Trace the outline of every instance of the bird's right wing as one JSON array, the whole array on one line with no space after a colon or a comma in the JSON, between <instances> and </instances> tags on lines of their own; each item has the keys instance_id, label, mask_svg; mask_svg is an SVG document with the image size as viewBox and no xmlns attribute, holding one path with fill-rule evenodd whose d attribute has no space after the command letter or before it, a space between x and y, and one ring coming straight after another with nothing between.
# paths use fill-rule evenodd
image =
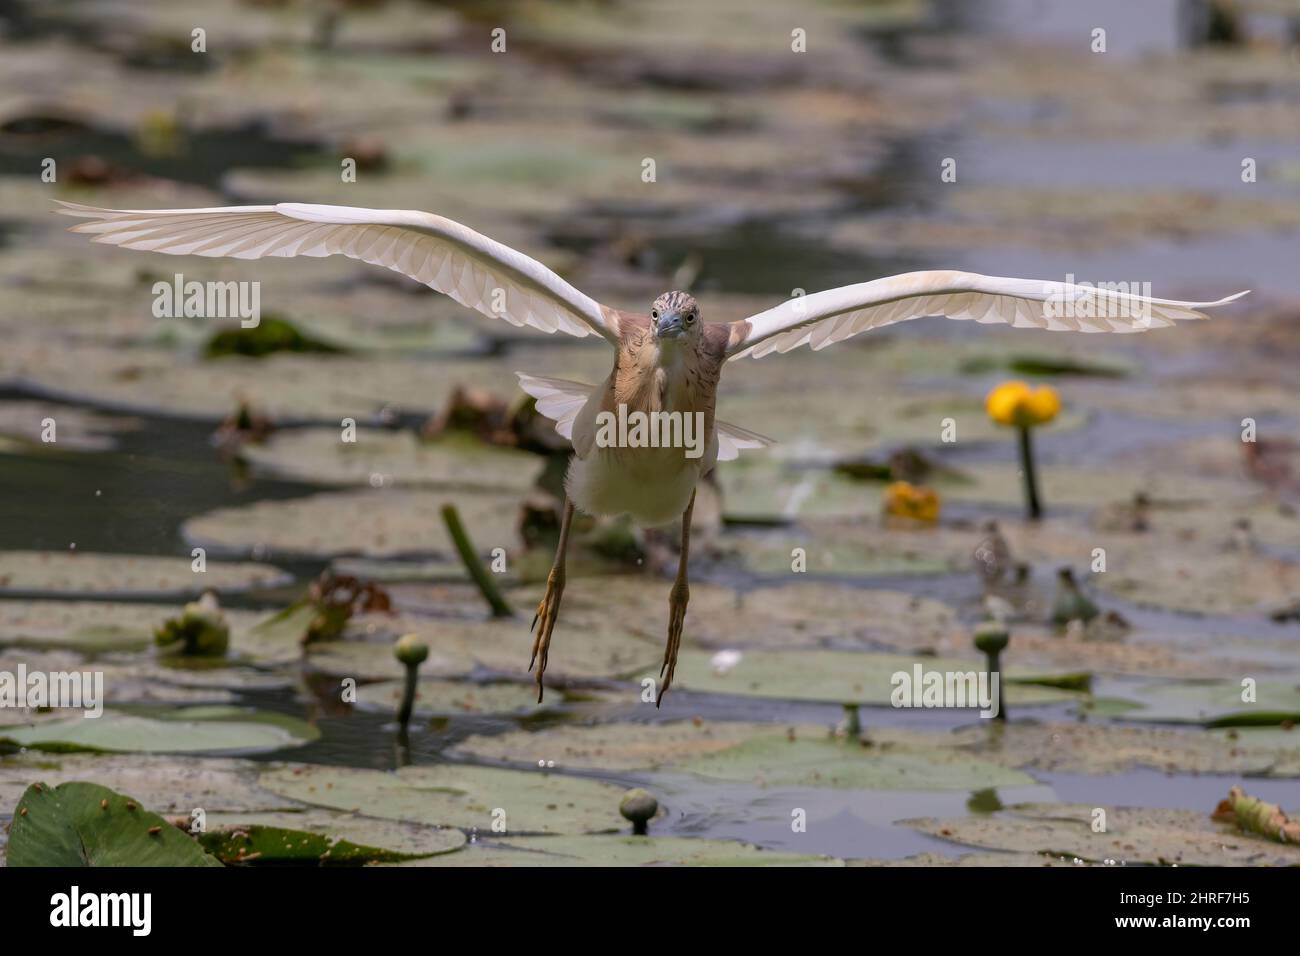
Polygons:
<instances>
[{"instance_id":1,"label":"bird's right wing","mask_svg":"<svg viewBox=\"0 0 1300 956\"><path fill-rule=\"evenodd\" d=\"M581 338L595 331L617 347L617 314L584 294L536 260L449 219L419 211L285 203L275 205L162 210L114 210L63 202L60 212L86 220L70 231L91 234L96 242L168 254L242 258L342 255L386 267L418 281L488 316L551 333L559 330Z\"/></svg>"}]
</instances>

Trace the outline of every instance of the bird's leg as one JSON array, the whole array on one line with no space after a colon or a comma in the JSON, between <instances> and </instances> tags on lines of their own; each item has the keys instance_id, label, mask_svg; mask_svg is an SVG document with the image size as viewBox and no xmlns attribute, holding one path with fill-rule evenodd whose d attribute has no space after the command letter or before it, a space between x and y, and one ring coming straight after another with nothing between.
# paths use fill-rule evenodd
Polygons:
<instances>
[{"instance_id":1,"label":"bird's leg","mask_svg":"<svg viewBox=\"0 0 1300 956\"><path fill-rule=\"evenodd\" d=\"M670 618L665 656L661 670L662 685L657 696L656 707L660 706L664 695L672 683L689 599L688 568L690 533L695 497L694 491L683 515L681 545L677 575L670 596Z\"/></svg>"},{"instance_id":2,"label":"bird's leg","mask_svg":"<svg viewBox=\"0 0 1300 956\"><path fill-rule=\"evenodd\" d=\"M539 604L529 631L536 632L529 668L530 672L537 665L536 681L538 690L538 704L543 700L543 678L546 668L550 641L557 618L565 581L565 562L569 532L575 508L571 502L566 502L557 549L553 564L548 576L545 594Z\"/></svg>"}]
</instances>

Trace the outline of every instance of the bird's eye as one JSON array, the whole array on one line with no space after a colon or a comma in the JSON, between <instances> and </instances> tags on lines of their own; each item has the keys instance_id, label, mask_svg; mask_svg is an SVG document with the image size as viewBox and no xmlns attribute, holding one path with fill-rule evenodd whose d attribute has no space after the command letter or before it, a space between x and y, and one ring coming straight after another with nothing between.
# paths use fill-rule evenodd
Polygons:
<instances>
[{"instance_id":1,"label":"bird's eye","mask_svg":"<svg viewBox=\"0 0 1300 956\"><path fill-rule=\"evenodd\" d=\"M659 318L659 310L653 309L651 314L652 318L657 319Z\"/></svg>"},{"instance_id":2,"label":"bird's eye","mask_svg":"<svg viewBox=\"0 0 1300 956\"><path fill-rule=\"evenodd\" d=\"M685 318L686 324L690 325L694 322L697 316L694 312L691 312L686 314Z\"/></svg>"}]
</instances>

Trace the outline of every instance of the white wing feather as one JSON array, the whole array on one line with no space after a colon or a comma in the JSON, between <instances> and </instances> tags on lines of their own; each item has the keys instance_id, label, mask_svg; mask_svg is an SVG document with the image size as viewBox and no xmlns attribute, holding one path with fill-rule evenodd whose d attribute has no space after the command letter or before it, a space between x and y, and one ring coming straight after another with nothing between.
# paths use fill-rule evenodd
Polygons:
<instances>
[{"instance_id":1,"label":"white wing feather","mask_svg":"<svg viewBox=\"0 0 1300 956\"><path fill-rule=\"evenodd\" d=\"M1246 291L1214 302L1189 302L1154 298L1129 292L1069 283L998 277L951 271L929 271L909 273L796 298L733 325L733 343L728 350L729 357L786 352L806 344L817 350L871 329L930 315L1031 328L1088 332L1139 332L1170 325L1179 320L1208 318L1199 310L1223 305L1245 295Z\"/></svg>"},{"instance_id":2,"label":"white wing feather","mask_svg":"<svg viewBox=\"0 0 1300 956\"><path fill-rule=\"evenodd\" d=\"M541 415L554 421L556 430L563 437L572 440L572 431L576 417L597 386L560 379L532 376L522 372L516 372L522 389L536 400L536 408Z\"/></svg>"},{"instance_id":3,"label":"white wing feather","mask_svg":"<svg viewBox=\"0 0 1300 956\"><path fill-rule=\"evenodd\" d=\"M536 407L539 413L555 422L556 432L571 440L575 421L580 411L599 386L561 379L539 377L516 371L522 389L537 400ZM776 444L773 440L750 430L719 420L715 420L719 446L717 461L736 460L741 450L756 449Z\"/></svg>"},{"instance_id":4,"label":"white wing feather","mask_svg":"<svg viewBox=\"0 0 1300 956\"><path fill-rule=\"evenodd\" d=\"M60 213L87 219L70 230L93 235L96 242L175 255L242 258L342 255L382 266L419 281L484 314L550 333L559 330L580 338L594 332L617 344L616 318L538 261L453 221L425 212L286 203L276 205L162 210L113 210L62 202Z\"/></svg>"}]
</instances>

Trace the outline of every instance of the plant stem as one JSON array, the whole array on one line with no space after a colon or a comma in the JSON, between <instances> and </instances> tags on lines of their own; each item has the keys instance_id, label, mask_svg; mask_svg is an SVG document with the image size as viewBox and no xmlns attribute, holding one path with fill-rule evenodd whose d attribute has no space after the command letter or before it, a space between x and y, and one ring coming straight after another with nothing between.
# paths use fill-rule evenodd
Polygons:
<instances>
[{"instance_id":1,"label":"plant stem","mask_svg":"<svg viewBox=\"0 0 1300 956\"><path fill-rule=\"evenodd\" d=\"M406 667L404 690L398 714L398 722L404 732L408 725L411 717L418 684L418 665L407 664Z\"/></svg>"},{"instance_id":2,"label":"plant stem","mask_svg":"<svg viewBox=\"0 0 1300 956\"><path fill-rule=\"evenodd\" d=\"M445 504L441 510L444 522L461 559L472 579L491 608L494 617L512 617L514 612L502 595L490 573L478 559L476 552L465 531L456 508L453 504Z\"/></svg>"},{"instance_id":3,"label":"plant stem","mask_svg":"<svg viewBox=\"0 0 1300 956\"><path fill-rule=\"evenodd\" d=\"M998 675L997 699L997 712L994 719L1005 721L1007 717L1002 676L1000 672L1000 653L986 653L986 669L991 681L993 673Z\"/></svg>"},{"instance_id":4,"label":"plant stem","mask_svg":"<svg viewBox=\"0 0 1300 956\"><path fill-rule=\"evenodd\" d=\"M1022 468L1024 476L1024 482L1028 514L1029 520L1038 520L1041 516L1041 509L1038 492L1032 444L1031 431L1029 427L1021 426L1019 430L1019 444Z\"/></svg>"}]
</instances>

